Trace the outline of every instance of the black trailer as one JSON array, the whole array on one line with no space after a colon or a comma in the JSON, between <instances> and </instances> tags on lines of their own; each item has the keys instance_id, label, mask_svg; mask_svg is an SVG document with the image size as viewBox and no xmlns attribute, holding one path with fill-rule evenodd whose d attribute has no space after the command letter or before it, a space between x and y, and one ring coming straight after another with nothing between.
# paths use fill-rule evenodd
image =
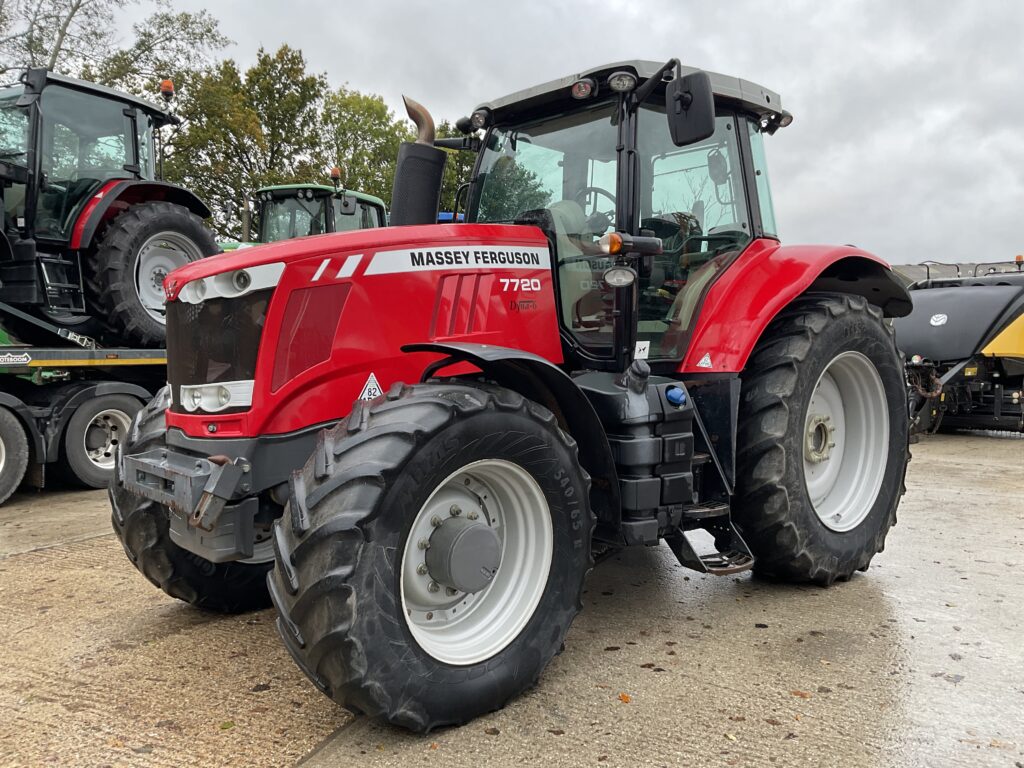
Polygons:
<instances>
[{"instance_id":1,"label":"black trailer","mask_svg":"<svg viewBox=\"0 0 1024 768\"><path fill-rule=\"evenodd\" d=\"M0 504L22 484L42 489L53 475L85 487L104 488L113 472L116 447L126 434L136 413L165 382L166 351L150 349L71 347L40 347L20 344L0 337L0 385Z\"/></svg>"}]
</instances>

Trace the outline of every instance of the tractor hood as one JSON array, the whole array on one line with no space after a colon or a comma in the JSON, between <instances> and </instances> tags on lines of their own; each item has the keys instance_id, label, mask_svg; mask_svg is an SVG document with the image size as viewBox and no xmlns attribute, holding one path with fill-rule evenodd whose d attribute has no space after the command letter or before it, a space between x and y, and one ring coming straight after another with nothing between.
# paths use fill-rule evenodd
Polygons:
<instances>
[{"instance_id":1,"label":"tractor hood","mask_svg":"<svg viewBox=\"0 0 1024 768\"><path fill-rule=\"evenodd\" d=\"M256 248L244 248L196 261L171 272L164 281L164 292L168 302L178 299L182 287L193 281L240 270L275 264L288 264L316 257L361 251L393 250L409 247L421 246L425 243L449 243L456 244L471 241L485 231L486 235L501 240L521 241L525 238L546 242L543 233L536 227L501 225L434 224L351 231L300 238L263 245Z\"/></svg>"}]
</instances>

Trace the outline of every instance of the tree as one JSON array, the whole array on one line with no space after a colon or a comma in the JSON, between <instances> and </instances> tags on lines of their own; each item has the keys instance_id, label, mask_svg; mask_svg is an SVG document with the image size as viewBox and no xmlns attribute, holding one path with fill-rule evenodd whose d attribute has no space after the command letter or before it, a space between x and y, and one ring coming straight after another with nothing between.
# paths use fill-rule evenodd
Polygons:
<instances>
[{"instance_id":1,"label":"tree","mask_svg":"<svg viewBox=\"0 0 1024 768\"><path fill-rule=\"evenodd\" d=\"M98 62L84 67L80 75L85 79L141 95L154 93L160 79L171 78L180 87L188 88L199 71L212 65L214 52L221 50L231 41L220 32L218 21L205 10L197 12L174 12L161 1L157 10L143 21L133 26L134 40L130 45L115 51Z\"/></svg>"},{"instance_id":2,"label":"tree","mask_svg":"<svg viewBox=\"0 0 1024 768\"><path fill-rule=\"evenodd\" d=\"M213 208L215 226L223 236L239 237L240 220L227 215L230 203L240 208L247 193L263 185L314 180L325 176L326 164L322 152L320 115L327 86L324 76L308 73L302 52L283 45L274 55L260 48L256 63L243 73L232 59L226 60L195 78L190 88L182 96L178 110L183 126L168 141L168 158L165 169L166 178L192 189Z\"/></svg>"},{"instance_id":3,"label":"tree","mask_svg":"<svg viewBox=\"0 0 1024 768\"><path fill-rule=\"evenodd\" d=\"M345 182L348 187L381 197L386 201L390 199L399 144L414 137L408 122L395 117L379 95L365 94L343 87L327 95L324 106L322 131L325 159L346 168Z\"/></svg>"},{"instance_id":4,"label":"tree","mask_svg":"<svg viewBox=\"0 0 1024 768\"><path fill-rule=\"evenodd\" d=\"M115 32L114 18L117 11L137 0L4 0L0 15L0 74L4 75L29 67L42 67L69 74L78 74L85 65L103 59L114 46Z\"/></svg>"},{"instance_id":5,"label":"tree","mask_svg":"<svg viewBox=\"0 0 1024 768\"><path fill-rule=\"evenodd\" d=\"M543 186L537 174L519 165L513 156L502 156L495 161L488 171L485 190L480 202L480 219L484 221L501 222L511 222L520 213L549 206L551 202L551 195Z\"/></svg>"}]
</instances>

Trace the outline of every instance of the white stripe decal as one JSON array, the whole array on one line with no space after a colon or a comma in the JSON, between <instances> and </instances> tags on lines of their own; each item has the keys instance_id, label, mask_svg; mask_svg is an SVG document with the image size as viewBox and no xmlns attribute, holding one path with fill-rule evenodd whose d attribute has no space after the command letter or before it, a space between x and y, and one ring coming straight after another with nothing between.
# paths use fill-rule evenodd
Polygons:
<instances>
[{"instance_id":1,"label":"white stripe decal","mask_svg":"<svg viewBox=\"0 0 1024 768\"><path fill-rule=\"evenodd\" d=\"M327 267L330 262L330 257L322 261L314 275L312 279L312 283L318 281L325 271Z\"/></svg>"},{"instance_id":2,"label":"white stripe decal","mask_svg":"<svg viewBox=\"0 0 1024 768\"><path fill-rule=\"evenodd\" d=\"M362 258L362 254L355 254L357 255L352 255L347 258L337 273L336 278L343 278L352 277Z\"/></svg>"},{"instance_id":3,"label":"white stripe decal","mask_svg":"<svg viewBox=\"0 0 1024 768\"><path fill-rule=\"evenodd\" d=\"M501 244L503 245L429 245L421 248L379 252L375 254L363 273L369 275L442 270L457 271L461 270L494 269L536 270L550 268L549 249L543 248Z\"/></svg>"}]
</instances>

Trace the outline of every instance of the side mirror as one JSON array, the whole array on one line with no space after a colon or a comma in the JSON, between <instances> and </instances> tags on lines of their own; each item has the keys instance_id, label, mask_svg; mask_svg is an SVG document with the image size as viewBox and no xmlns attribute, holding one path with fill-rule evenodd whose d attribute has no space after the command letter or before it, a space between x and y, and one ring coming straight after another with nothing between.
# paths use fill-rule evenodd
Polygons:
<instances>
[{"instance_id":1,"label":"side mirror","mask_svg":"<svg viewBox=\"0 0 1024 768\"><path fill-rule=\"evenodd\" d=\"M355 215L357 208L356 199L343 194L340 198L340 213L344 215Z\"/></svg>"},{"instance_id":2,"label":"side mirror","mask_svg":"<svg viewBox=\"0 0 1024 768\"><path fill-rule=\"evenodd\" d=\"M677 146L685 146L708 138L715 133L715 108L710 79L707 73L700 71L681 77L677 77L668 83L666 89L666 113L672 141Z\"/></svg>"}]
</instances>

